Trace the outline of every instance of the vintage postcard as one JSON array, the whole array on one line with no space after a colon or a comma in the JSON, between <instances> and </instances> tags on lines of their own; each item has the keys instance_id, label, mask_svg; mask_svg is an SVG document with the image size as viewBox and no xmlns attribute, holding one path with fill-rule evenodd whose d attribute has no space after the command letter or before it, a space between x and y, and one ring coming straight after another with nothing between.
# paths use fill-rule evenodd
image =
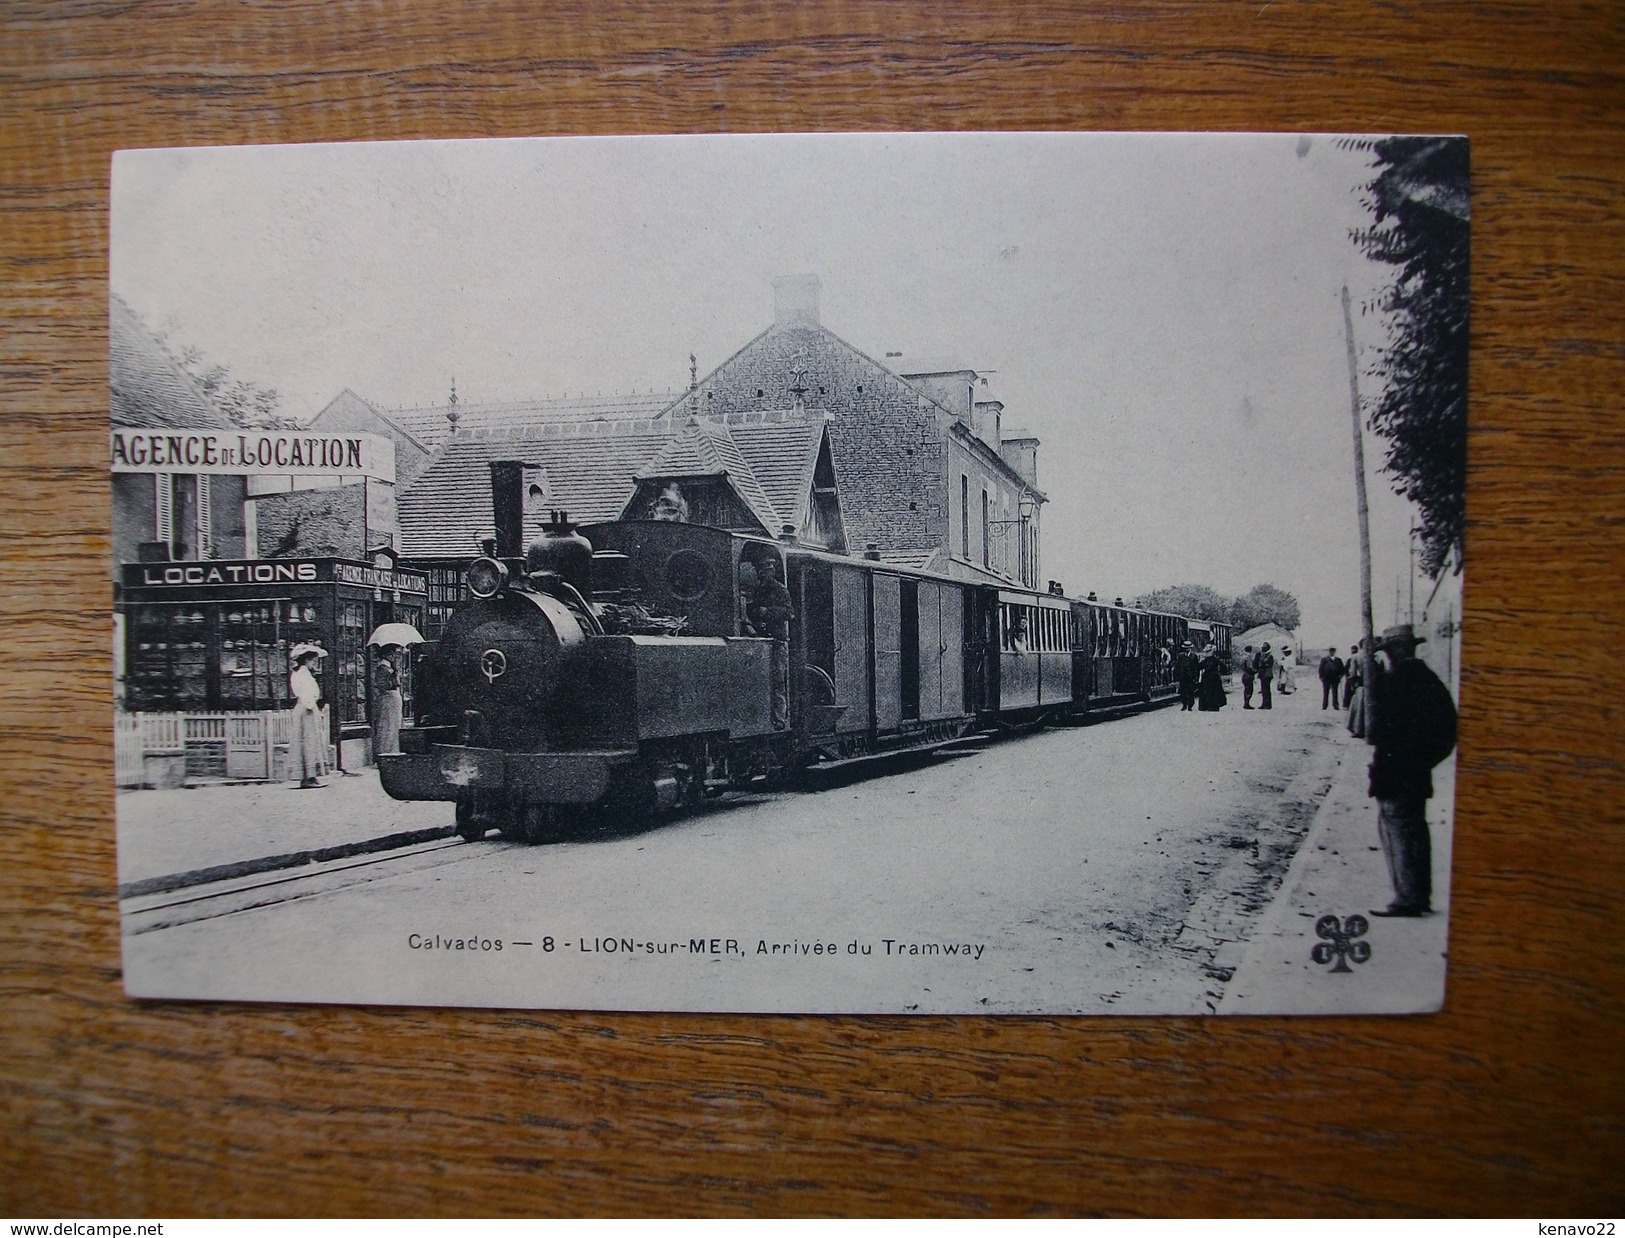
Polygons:
<instances>
[{"instance_id":1,"label":"vintage postcard","mask_svg":"<svg viewBox=\"0 0 1625 1238\"><path fill-rule=\"evenodd\" d=\"M552 139L120 151L113 162L109 320L118 841L125 983L132 997L680 1011L1145 1014L1418 1012L1444 1001L1461 623L1469 216L1467 139L1447 136L1032 133Z\"/></svg>"}]
</instances>

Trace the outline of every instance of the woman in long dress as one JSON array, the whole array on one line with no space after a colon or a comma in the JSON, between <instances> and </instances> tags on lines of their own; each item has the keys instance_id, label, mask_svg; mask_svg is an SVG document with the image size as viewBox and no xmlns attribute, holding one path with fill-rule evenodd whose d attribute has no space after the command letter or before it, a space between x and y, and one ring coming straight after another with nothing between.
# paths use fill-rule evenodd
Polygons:
<instances>
[{"instance_id":1,"label":"woman in long dress","mask_svg":"<svg viewBox=\"0 0 1625 1238\"><path fill-rule=\"evenodd\" d=\"M376 698L376 713L374 733L374 754L395 754L400 752L400 734L403 718L403 699L399 687L399 676L392 657L399 646L380 646L374 669L374 687Z\"/></svg>"},{"instance_id":2,"label":"woman in long dress","mask_svg":"<svg viewBox=\"0 0 1625 1238\"><path fill-rule=\"evenodd\" d=\"M1227 697L1224 689L1216 651L1210 646L1205 652L1201 662L1198 692L1198 707L1200 711L1211 712L1222 709L1227 703Z\"/></svg>"},{"instance_id":3,"label":"woman in long dress","mask_svg":"<svg viewBox=\"0 0 1625 1238\"><path fill-rule=\"evenodd\" d=\"M1277 691L1281 694L1291 694L1295 689L1295 674L1291 668L1293 658L1292 649L1283 647L1281 659L1278 668L1278 678Z\"/></svg>"},{"instance_id":4,"label":"woman in long dress","mask_svg":"<svg viewBox=\"0 0 1625 1238\"><path fill-rule=\"evenodd\" d=\"M315 645L298 645L291 652L295 668L289 675L289 686L293 701L293 730L291 759L301 788L314 788L323 785L318 781L325 759L325 738L321 724L320 701L321 693L314 669L325 651Z\"/></svg>"}]
</instances>

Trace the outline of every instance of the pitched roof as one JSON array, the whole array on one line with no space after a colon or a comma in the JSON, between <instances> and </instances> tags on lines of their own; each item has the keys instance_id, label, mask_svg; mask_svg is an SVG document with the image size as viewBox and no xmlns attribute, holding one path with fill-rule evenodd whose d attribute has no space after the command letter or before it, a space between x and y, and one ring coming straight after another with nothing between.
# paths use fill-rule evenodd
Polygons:
<instances>
[{"instance_id":1,"label":"pitched roof","mask_svg":"<svg viewBox=\"0 0 1625 1238\"><path fill-rule=\"evenodd\" d=\"M942 533L932 526L930 511L946 484L937 444L958 426L967 445L1014 486L1033 490L1005 459L961 424L960 419L921 385L909 381L821 325L774 323L700 380L693 398L703 414L726 419L737 439L741 415L792 406L799 391L810 417L830 415L829 432L833 462L839 479L843 519L850 545L874 544L882 551L911 556L917 547L939 545Z\"/></svg>"},{"instance_id":2,"label":"pitched roof","mask_svg":"<svg viewBox=\"0 0 1625 1238\"><path fill-rule=\"evenodd\" d=\"M793 481L788 499L782 492L777 503L764 488L753 465L759 463L773 469L778 463L760 451L753 452L755 460L748 458L728 425L722 422L690 417L661 452L638 471L637 479L724 476L767 532L775 535L784 523L790 522L796 510Z\"/></svg>"},{"instance_id":3,"label":"pitched roof","mask_svg":"<svg viewBox=\"0 0 1625 1238\"><path fill-rule=\"evenodd\" d=\"M233 422L213 404L128 305L115 293L109 303L109 364L110 418L114 425L140 427L230 428Z\"/></svg>"},{"instance_id":4,"label":"pitched roof","mask_svg":"<svg viewBox=\"0 0 1625 1238\"><path fill-rule=\"evenodd\" d=\"M495 460L521 460L544 468L549 488L546 506L565 509L573 519L584 523L617 519L632 496L638 469L665 447L671 438L670 424L663 420L578 426L558 425L521 430L457 435L446 443L431 463L397 499L402 557L468 557L476 553L479 538L488 535L493 525L489 463Z\"/></svg>"},{"instance_id":5,"label":"pitched roof","mask_svg":"<svg viewBox=\"0 0 1625 1238\"><path fill-rule=\"evenodd\" d=\"M456 406L458 433L520 431L543 424L575 425L595 421L637 420L658 417L682 397L678 392L659 392L548 398L498 403L461 403ZM434 448L451 437L450 404L393 409L375 407L420 442Z\"/></svg>"},{"instance_id":6,"label":"pitched roof","mask_svg":"<svg viewBox=\"0 0 1625 1238\"><path fill-rule=\"evenodd\" d=\"M826 423L822 416L807 416L790 413L776 419L750 414L737 415L725 421L733 442L752 470L753 477L777 516L776 524L765 526L776 534L786 523L801 528L805 522L819 449L825 438Z\"/></svg>"},{"instance_id":7,"label":"pitched roof","mask_svg":"<svg viewBox=\"0 0 1625 1238\"><path fill-rule=\"evenodd\" d=\"M404 439L407 445L426 454L431 450L431 445L419 437L393 413L379 405L365 399L346 387L307 423L312 427L329 422L348 428L363 419L373 418L382 423L382 428L399 442Z\"/></svg>"},{"instance_id":8,"label":"pitched roof","mask_svg":"<svg viewBox=\"0 0 1625 1238\"><path fill-rule=\"evenodd\" d=\"M478 539L492 526L489 462L513 458L543 467L548 479L547 507L562 508L581 523L619 518L640 481L660 477L724 476L768 532L806 522L814 472L826 425L823 417L794 410L773 410L722 418L616 418L577 423L550 421L524 428L478 433L457 433L398 498L402 555L422 557L465 557L475 552Z\"/></svg>"}]
</instances>

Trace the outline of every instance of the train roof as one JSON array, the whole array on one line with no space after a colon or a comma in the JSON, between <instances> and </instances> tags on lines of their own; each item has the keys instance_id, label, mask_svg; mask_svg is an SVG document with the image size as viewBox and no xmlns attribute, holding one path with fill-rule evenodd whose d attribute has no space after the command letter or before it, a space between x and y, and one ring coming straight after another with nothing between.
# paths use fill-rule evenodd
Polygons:
<instances>
[{"instance_id":1,"label":"train roof","mask_svg":"<svg viewBox=\"0 0 1625 1238\"><path fill-rule=\"evenodd\" d=\"M1213 629L1213 622L1193 619L1174 613L1084 599L1062 594L1054 594L1012 582L968 580L939 572L884 560L834 552L797 541L793 542L692 523L686 527L704 531L706 536L724 536L741 543L771 547L784 556L815 560L833 565L853 566L964 587L995 588L1002 594L1017 594L1042 602L1086 605L1138 614L1155 615L1179 620ZM609 520L583 523L583 527L593 524L629 525L660 522Z\"/></svg>"}]
</instances>

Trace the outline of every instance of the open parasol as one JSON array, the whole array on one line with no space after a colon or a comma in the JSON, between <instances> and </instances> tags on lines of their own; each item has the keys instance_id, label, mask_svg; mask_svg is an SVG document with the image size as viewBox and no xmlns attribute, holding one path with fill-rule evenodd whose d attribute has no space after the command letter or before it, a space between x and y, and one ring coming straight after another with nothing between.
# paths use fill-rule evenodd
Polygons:
<instances>
[{"instance_id":1,"label":"open parasol","mask_svg":"<svg viewBox=\"0 0 1625 1238\"><path fill-rule=\"evenodd\" d=\"M424 643L424 638L412 625L402 622L393 622L379 625L367 639L367 646L399 646L404 647Z\"/></svg>"}]
</instances>

